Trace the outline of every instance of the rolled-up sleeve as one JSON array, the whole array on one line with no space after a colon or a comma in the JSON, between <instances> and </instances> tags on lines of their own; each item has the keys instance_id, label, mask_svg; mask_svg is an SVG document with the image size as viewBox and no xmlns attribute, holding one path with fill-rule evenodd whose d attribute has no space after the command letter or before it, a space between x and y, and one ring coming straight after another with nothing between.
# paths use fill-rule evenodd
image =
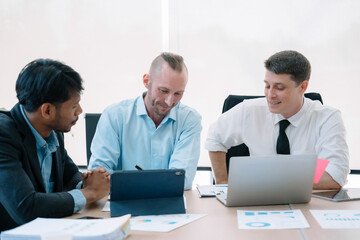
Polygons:
<instances>
[{"instance_id":1,"label":"rolled-up sleeve","mask_svg":"<svg viewBox=\"0 0 360 240\"><path fill-rule=\"evenodd\" d=\"M345 127L343 121L341 117L340 111L336 110L321 124L319 138L316 145L316 151L318 154L318 158L329 160L329 163L326 170L333 179L343 187L346 183L347 176L349 172L349 159L348 146L346 142L346 132Z\"/></svg>"}]
</instances>

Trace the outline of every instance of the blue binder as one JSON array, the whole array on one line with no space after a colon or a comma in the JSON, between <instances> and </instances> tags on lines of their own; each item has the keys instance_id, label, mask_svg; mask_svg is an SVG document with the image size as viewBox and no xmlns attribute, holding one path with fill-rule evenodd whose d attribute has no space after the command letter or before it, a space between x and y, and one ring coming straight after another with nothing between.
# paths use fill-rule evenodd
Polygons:
<instances>
[{"instance_id":1,"label":"blue binder","mask_svg":"<svg viewBox=\"0 0 360 240\"><path fill-rule=\"evenodd\" d=\"M185 213L185 208L183 195L185 176L185 170L181 169L163 169L165 170L119 171L115 171L111 174L110 197L110 203L111 217L121 216L127 214L131 214L132 216L145 215L174 214Z\"/></svg>"}]
</instances>

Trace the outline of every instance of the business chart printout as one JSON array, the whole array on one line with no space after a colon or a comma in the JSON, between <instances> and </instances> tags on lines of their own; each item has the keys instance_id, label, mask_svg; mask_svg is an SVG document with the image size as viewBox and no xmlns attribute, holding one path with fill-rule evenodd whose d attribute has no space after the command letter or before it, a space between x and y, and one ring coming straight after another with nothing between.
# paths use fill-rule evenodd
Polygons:
<instances>
[{"instance_id":1,"label":"business chart printout","mask_svg":"<svg viewBox=\"0 0 360 240\"><path fill-rule=\"evenodd\" d=\"M360 210L310 210L310 211L312 215L320 225L322 228L327 229L360 229Z\"/></svg>"},{"instance_id":2,"label":"business chart printout","mask_svg":"<svg viewBox=\"0 0 360 240\"><path fill-rule=\"evenodd\" d=\"M237 210L238 224L238 229L287 229L308 228L309 225L302 213L301 210L273 211L255 211L241 210Z\"/></svg>"},{"instance_id":3,"label":"business chart printout","mask_svg":"<svg viewBox=\"0 0 360 240\"><path fill-rule=\"evenodd\" d=\"M133 217L131 220L131 229L134 230L145 231L164 232L168 232L174 229L194 221L205 216L207 214L171 214L167 215L157 215L141 216Z\"/></svg>"}]
</instances>

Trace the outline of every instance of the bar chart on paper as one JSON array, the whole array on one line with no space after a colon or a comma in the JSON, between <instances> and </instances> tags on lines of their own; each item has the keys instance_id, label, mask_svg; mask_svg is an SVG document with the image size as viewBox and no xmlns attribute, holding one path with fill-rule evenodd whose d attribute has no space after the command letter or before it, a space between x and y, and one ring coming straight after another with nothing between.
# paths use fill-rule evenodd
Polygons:
<instances>
[{"instance_id":1,"label":"bar chart on paper","mask_svg":"<svg viewBox=\"0 0 360 240\"><path fill-rule=\"evenodd\" d=\"M315 218L322 228L329 229L360 229L360 210L310 210L310 211L314 218Z\"/></svg>"}]
</instances>

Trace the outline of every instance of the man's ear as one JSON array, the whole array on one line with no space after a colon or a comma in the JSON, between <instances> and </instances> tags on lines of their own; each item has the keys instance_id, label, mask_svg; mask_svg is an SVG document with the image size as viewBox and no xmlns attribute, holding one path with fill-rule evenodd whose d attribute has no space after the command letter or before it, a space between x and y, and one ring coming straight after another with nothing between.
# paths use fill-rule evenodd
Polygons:
<instances>
[{"instance_id":1,"label":"man's ear","mask_svg":"<svg viewBox=\"0 0 360 240\"><path fill-rule=\"evenodd\" d=\"M304 94L308 86L308 81L307 80L303 81L300 85L300 89L302 93L303 94Z\"/></svg>"},{"instance_id":2,"label":"man's ear","mask_svg":"<svg viewBox=\"0 0 360 240\"><path fill-rule=\"evenodd\" d=\"M54 105L50 103L43 103L40 107L40 112L42 117L47 120L50 120L54 118L56 112L56 108L55 105Z\"/></svg>"},{"instance_id":3,"label":"man's ear","mask_svg":"<svg viewBox=\"0 0 360 240\"><path fill-rule=\"evenodd\" d=\"M150 78L149 74L144 74L143 77L143 83L146 88L149 89L150 83Z\"/></svg>"}]
</instances>

